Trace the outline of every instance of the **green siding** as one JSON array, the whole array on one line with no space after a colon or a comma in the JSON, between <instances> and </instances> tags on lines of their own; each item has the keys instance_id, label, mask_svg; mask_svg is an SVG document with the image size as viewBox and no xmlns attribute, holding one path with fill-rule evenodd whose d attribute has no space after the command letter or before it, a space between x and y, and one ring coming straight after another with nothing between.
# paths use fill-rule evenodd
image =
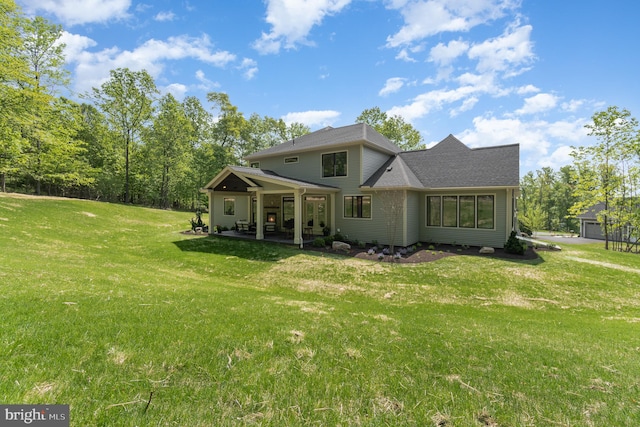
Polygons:
<instances>
[{"instance_id":1,"label":"green siding","mask_svg":"<svg viewBox=\"0 0 640 427\"><path fill-rule=\"evenodd\" d=\"M407 193L407 211L406 215L407 219L406 234L403 246L411 245L420 241L421 208L420 207L421 193L411 191Z\"/></svg>"},{"instance_id":2,"label":"green siding","mask_svg":"<svg viewBox=\"0 0 640 427\"><path fill-rule=\"evenodd\" d=\"M216 192L214 195L213 211L211 217L212 224L209 224L211 231L215 225L224 226L230 228L235 225L235 222L239 220L248 220L249 218L250 195L246 193L228 193ZM235 215L224 215L223 211L225 198L235 198Z\"/></svg>"},{"instance_id":3,"label":"green siding","mask_svg":"<svg viewBox=\"0 0 640 427\"><path fill-rule=\"evenodd\" d=\"M389 160L390 156L386 154L371 149L367 147L363 147L362 176L362 184L368 179L385 164L385 162Z\"/></svg>"}]
</instances>

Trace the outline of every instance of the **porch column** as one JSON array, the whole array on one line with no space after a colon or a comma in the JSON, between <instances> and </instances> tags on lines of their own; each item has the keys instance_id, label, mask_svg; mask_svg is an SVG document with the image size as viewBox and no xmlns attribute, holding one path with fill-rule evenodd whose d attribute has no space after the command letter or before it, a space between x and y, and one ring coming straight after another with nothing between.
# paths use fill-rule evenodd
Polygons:
<instances>
[{"instance_id":1,"label":"porch column","mask_svg":"<svg viewBox=\"0 0 640 427\"><path fill-rule=\"evenodd\" d=\"M294 244L299 244L302 248L303 242L301 238L302 232L302 197L300 191L294 191L294 219L295 217L294 226Z\"/></svg>"},{"instance_id":2,"label":"porch column","mask_svg":"<svg viewBox=\"0 0 640 427\"><path fill-rule=\"evenodd\" d=\"M336 229L336 200L335 193L331 192L333 193L330 193L330 230L331 228L330 234L334 236Z\"/></svg>"},{"instance_id":3,"label":"porch column","mask_svg":"<svg viewBox=\"0 0 640 427\"><path fill-rule=\"evenodd\" d=\"M214 232L214 192L211 188L207 191L208 199L209 223L208 234L213 234Z\"/></svg>"},{"instance_id":4,"label":"porch column","mask_svg":"<svg viewBox=\"0 0 640 427\"><path fill-rule=\"evenodd\" d=\"M257 198L256 207L256 240L263 240L264 238L263 210L263 198L264 196L262 191L256 191L256 200Z\"/></svg>"}]
</instances>

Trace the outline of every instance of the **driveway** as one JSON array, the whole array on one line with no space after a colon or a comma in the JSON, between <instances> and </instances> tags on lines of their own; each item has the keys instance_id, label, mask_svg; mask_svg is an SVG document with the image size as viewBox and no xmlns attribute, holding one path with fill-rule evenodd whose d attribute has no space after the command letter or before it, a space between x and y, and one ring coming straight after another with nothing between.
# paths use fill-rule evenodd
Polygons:
<instances>
[{"instance_id":1,"label":"driveway","mask_svg":"<svg viewBox=\"0 0 640 427\"><path fill-rule=\"evenodd\" d=\"M574 237L562 235L554 235L550 233L546 232L536 232L533 238L538 240L551 242L561 244L563 243L568 244L587 244L592 243L605 242L602 240L585 238L581 237Z\"/></svg>"}]
</instances>

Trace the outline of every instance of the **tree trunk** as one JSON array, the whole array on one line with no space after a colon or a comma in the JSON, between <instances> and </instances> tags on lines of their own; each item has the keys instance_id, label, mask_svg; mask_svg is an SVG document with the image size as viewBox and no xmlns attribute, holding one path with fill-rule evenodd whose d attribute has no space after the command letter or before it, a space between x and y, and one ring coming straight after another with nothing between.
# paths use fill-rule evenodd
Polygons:
<instances>
[{"instance_id":1,"label":"tree trunk","mask_svg":"<svg viewBox=\"0 0 640 427\"><path fill-rule=\"evenodd\" d=\"M6 173L4 172L0 174L0 184L1 192L5 192L6 194Z\"/></svg>"}]
</instances>

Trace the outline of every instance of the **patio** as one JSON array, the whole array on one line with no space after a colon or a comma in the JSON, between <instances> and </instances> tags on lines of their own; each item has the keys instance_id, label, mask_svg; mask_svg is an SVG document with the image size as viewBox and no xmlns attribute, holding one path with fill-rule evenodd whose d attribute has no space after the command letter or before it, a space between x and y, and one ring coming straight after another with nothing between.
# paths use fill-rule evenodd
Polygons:
<instances>
[{"instance_id":1,"label":"patio","mask_svg":"<svg viewBox=\"0 0 640 427\"><path fill-rule=\"evenodd\" d=\"M293 245L295 244L291 233L277 231L275 232L268 232L264 233L264 238L261 240L272 242ZM233 230L228 230L215 234L215 235L224 237L248 240L256 240L256 235L254 231L253 233L247 232L240 232ZM312 244L315 238L320 236L310 235L304 235L303 244L308 245Z\"/></svg>"}]
</instances>

